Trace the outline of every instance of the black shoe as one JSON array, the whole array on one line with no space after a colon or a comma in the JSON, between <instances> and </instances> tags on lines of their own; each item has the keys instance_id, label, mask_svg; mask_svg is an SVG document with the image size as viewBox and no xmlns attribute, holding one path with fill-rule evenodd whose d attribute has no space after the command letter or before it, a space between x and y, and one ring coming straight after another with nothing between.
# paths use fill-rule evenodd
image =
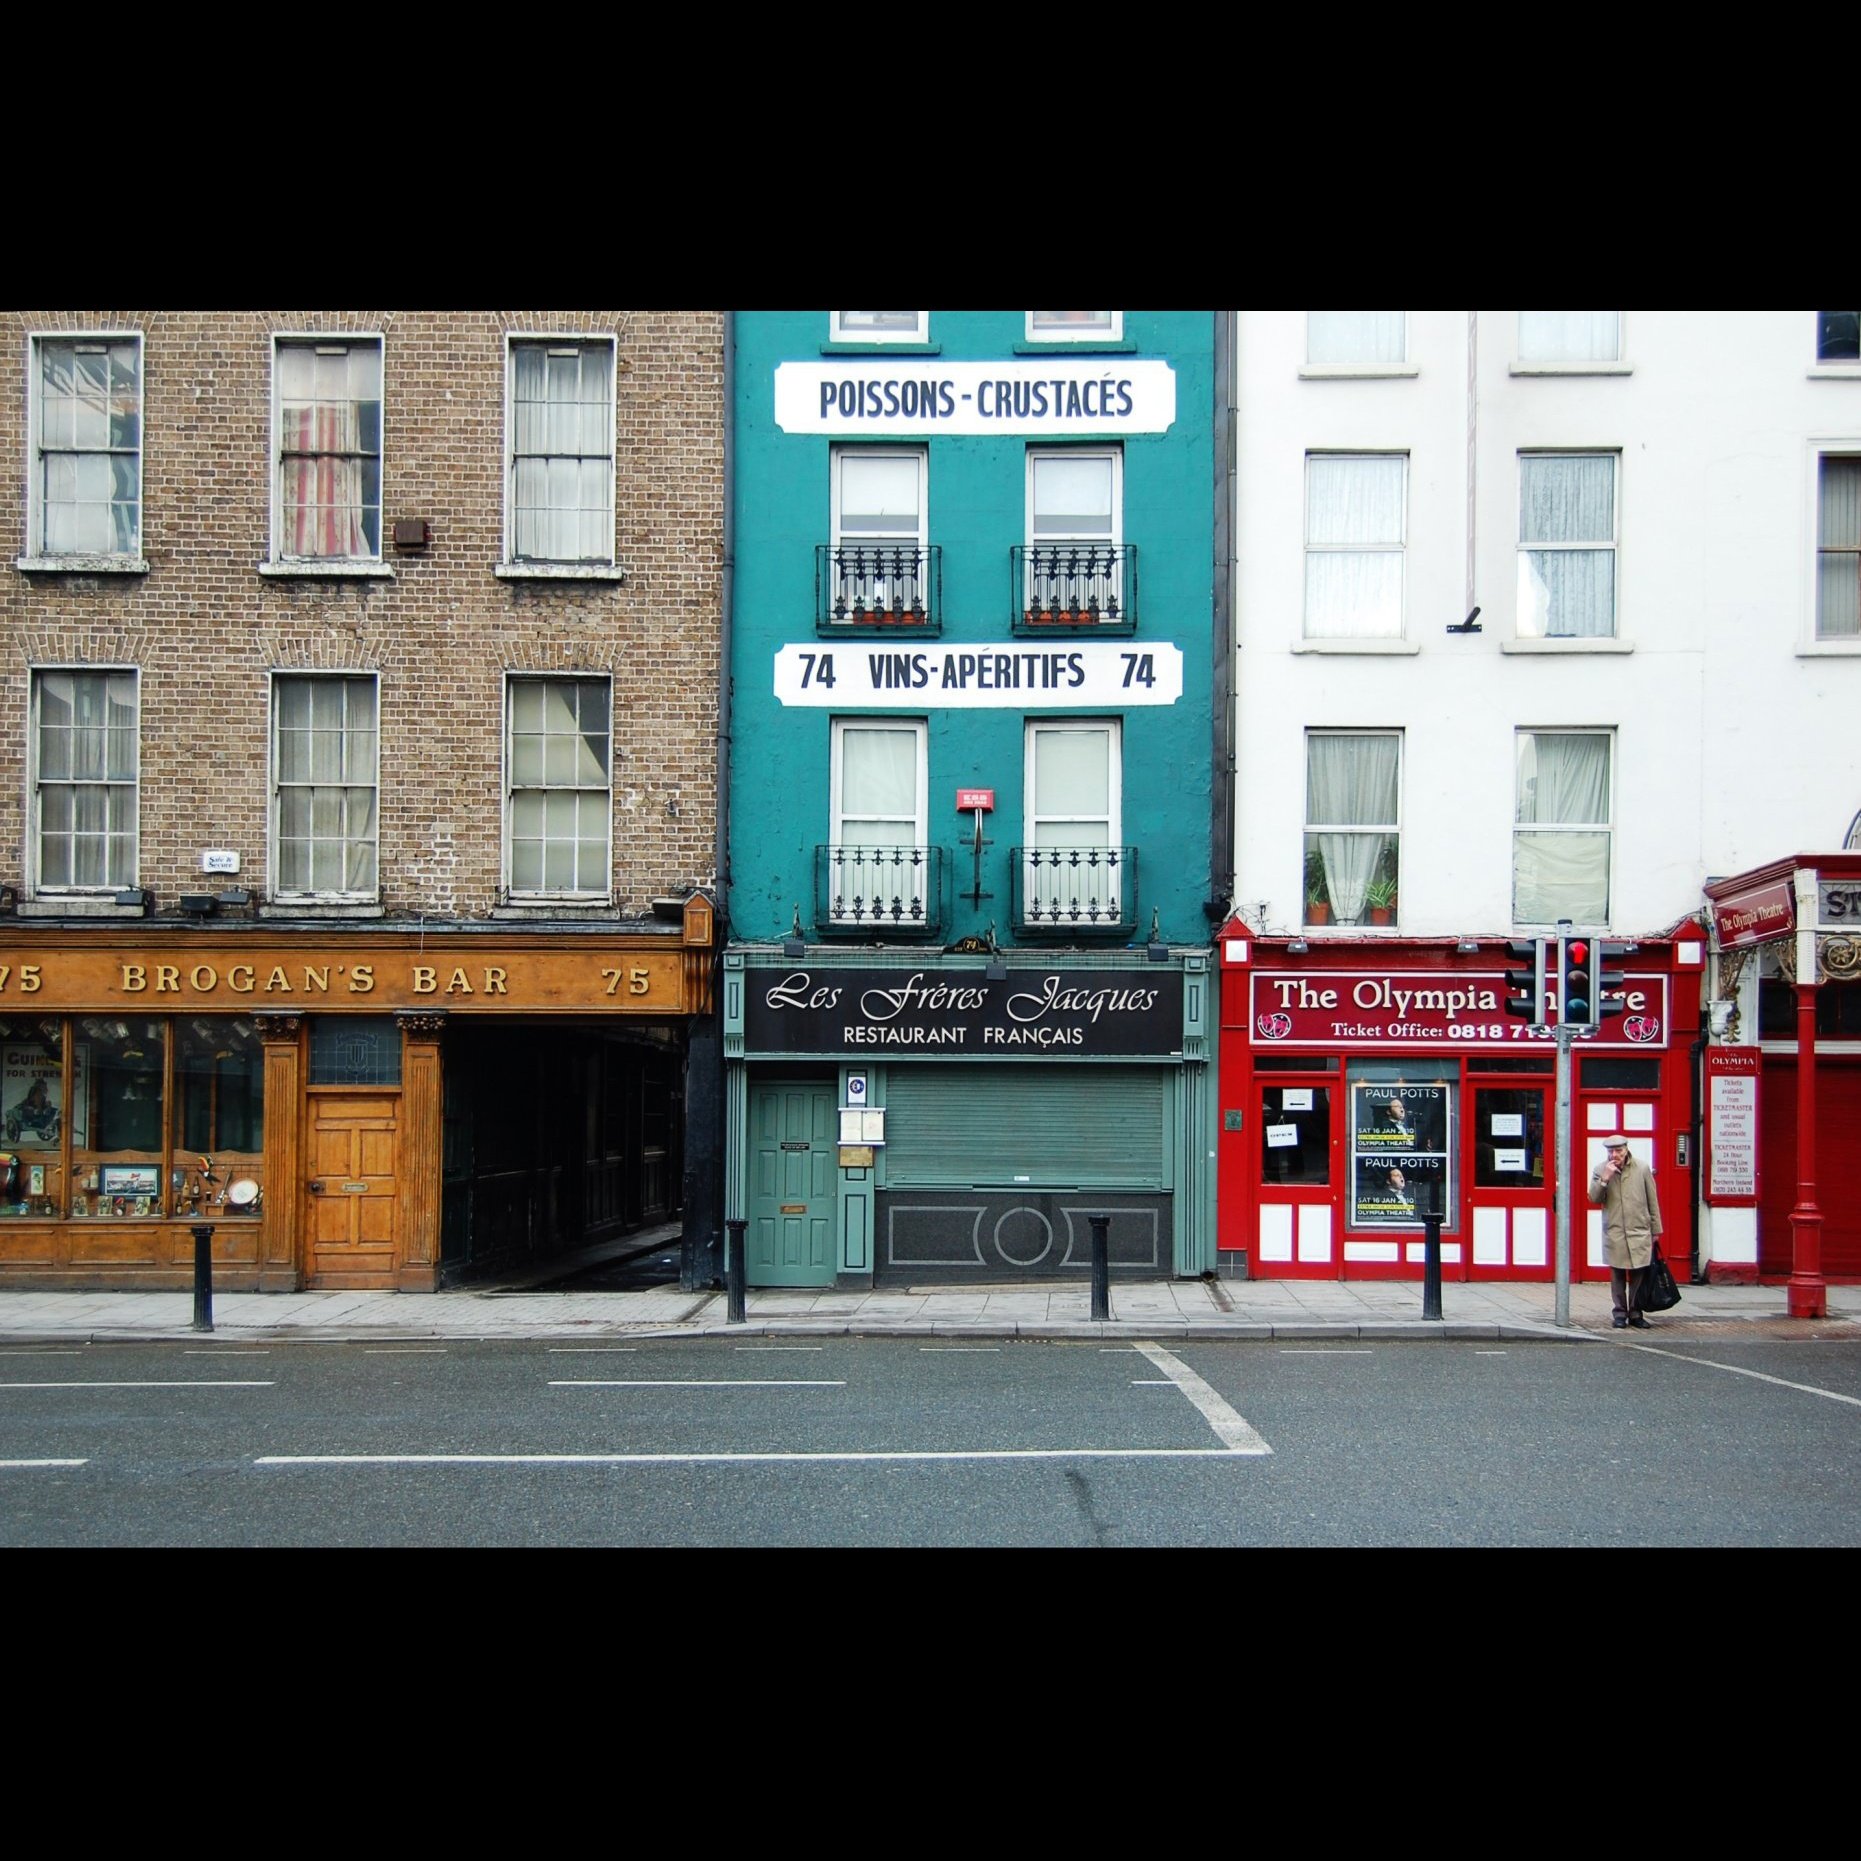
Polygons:
<instances>
[{"instance_id":1,"label":"black shoe","mask_svg":"<svg viewBox=\"0 0 1861 1861\"><path fill-rule=\"evenodd\" d=\"M1613 1328L1628 1328L1629 1322L1628 1317L1621 1315L1615 1315L1612 1320Z\"/></svg>"},{"instance_id":2,"label":"black shoe","mask_svg":"<svg viewBox=\"0 0 1861 1861\"><path fill-rule=\"evenodd\" d=\"M1648 1329L1652 1328L1643 1314L1638 1311L1629 1316L1627 1323L1630 1327L1640 1329Z\"/></svg>"}]
</instances>

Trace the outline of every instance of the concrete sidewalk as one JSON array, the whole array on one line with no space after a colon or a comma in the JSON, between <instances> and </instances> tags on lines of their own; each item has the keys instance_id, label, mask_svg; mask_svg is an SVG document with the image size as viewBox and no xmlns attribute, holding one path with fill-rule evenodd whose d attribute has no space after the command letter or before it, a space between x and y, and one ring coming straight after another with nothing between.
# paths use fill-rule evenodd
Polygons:
<instances>
[{"instance_id":1,"label":"concrete sidewalk","mask_svg":"<svg viewBox=\"0 0 1861 1861\"><path fill-rule=\"evenodd\" d=\"M515 1285L452 1290L430 1295L367 1292L221 1293L211 1301L212 1334L225 1341L540 1338L909 1335L1002 1338L1160 1337L1185 1339L1424 1338L1666 1341L1730 1334L1807 1338L1861 1335L1861 1286L1829 1286L1825 1320L1789 1319L1784 1286L1683 1286L1681 1305L1650 1320L1650 1331L1612 1332L1607 1283L1577 1283L1568 1290L1569 1325L1557 1326L1554 1286L1444 1283L1440 1319L1424 1319L1419 1283L1204 1279L1112 1283L1109 1322L1093 1321L1088 1283L869 1290L750 1290L742 1324L731 1324L724 1291L558 1291ZM0 1292L0 1342L16 1345L196 1337L192 1292L8 1292Z\"/></svg>"}]
</instances>

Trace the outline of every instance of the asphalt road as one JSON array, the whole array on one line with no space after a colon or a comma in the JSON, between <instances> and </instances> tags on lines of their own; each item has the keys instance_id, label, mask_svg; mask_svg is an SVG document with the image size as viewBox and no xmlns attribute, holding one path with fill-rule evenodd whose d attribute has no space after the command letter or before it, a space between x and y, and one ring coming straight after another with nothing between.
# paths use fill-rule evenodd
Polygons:
<instances>
[{"instance_id":1,"label":"asphalt road","mask_svg":"<svg viewBox=\"0 0 1861 1861\"><path fill-rule=\"evenodd\" d=\"M1861 1544L1861 1342L1727 1339L1688 1343L1123 1343L822 1338L565 1343L495 1342L76 1345L0 1349L0 1542L8 1546L1800 1546Z\"/></svg>"}]
</instances>

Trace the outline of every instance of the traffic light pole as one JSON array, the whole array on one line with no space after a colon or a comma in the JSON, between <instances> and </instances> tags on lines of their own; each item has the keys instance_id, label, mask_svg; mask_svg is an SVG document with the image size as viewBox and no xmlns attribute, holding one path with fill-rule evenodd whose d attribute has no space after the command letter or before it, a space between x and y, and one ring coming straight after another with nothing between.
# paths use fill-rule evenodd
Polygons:
<instances>
[{"instance_id":1,"label":"traffic light pole","mask_svg":"<svg viewBox=\"0 0 1861 1861\"><path fill-rule=\"evenodd\" d=\"M1554 1030L1556 1046L1555 1093L1555 1137L1557 1160L1554 1219L1555 1295L1555 1323L1562 1328L1570 1324L1571 1241L1574 1177L1572 1154L1572 1044L1575 1030L1560 1023Z\"/></svg>"}]
</instances>

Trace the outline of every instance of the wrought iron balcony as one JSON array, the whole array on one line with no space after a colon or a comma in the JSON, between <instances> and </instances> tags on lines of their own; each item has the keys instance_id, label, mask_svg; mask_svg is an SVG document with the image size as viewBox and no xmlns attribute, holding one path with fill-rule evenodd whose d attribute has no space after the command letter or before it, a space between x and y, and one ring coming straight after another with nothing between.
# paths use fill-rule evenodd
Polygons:
<instances>
[{"instance_id":1,"label":"wrought iron balcony","mask_svg":"<svg viewBox=\"0 0 1861 1861\"><path fill-rule=\"evenodd\" d=\"M1135 632L1137 613L1137 566L1135 545L1060 544L1016 545L1011 549L1011 583L1015 634L1042 634L1065 630L1128 635Z\"/></svg>"},{"instance_id":2,"label":"wrought iron balcony","mask_svg":"<svg viewBox=\"0 0 1861 1861\"><path fill-rule=\"evenodd\" d=\"M1013 918L1016 931L1029 935L1133 934L1137 921L1137 849L1133 847L1078 846L1013 849Z\"/></svg>"},{"instance_id":3,"label":"wrought iron balcony","mask_svg":"<svg viewBox=\"0 0 1861 1861\"><path fill-rule=\"evenodd\" d=\"M885 543L817 545L816 552L816 623L818 634L851 633L938 635L941 630L941 547Z\"/></svg>"},{"instance_id":4,"label":"wrought iron balcony","mask_svg":"<svg viewBox=\"0 0 1861 1861\"><path fill-rule=\"evenodd\" d=\"M942 846L818 845L815 850L815 924L820 936L864 934L867 938L937 936L943 931L946 914L947 854Z\"/></svg>"}]
</instances>

